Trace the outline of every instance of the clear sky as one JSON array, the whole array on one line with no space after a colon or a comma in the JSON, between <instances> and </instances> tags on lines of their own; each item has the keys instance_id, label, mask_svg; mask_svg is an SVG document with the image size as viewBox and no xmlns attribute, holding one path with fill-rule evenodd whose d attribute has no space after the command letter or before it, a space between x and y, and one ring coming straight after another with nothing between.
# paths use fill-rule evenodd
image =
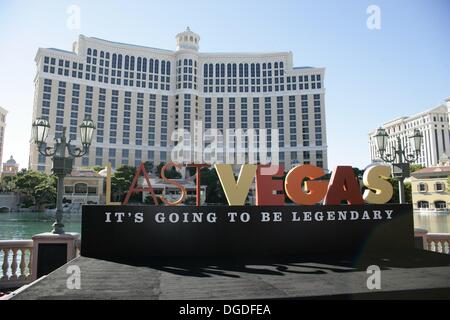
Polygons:
<instances>
[{"instance_id":1,"label":"clear sky","mask_svg":"<svg viewBox=\"0 0 450 320\"><path fill-rule=\"evenodd\" d=\"M0 0L0 105L8 110L3 162L12 154L23 168L28 165L29 142L31 129L35 68L34 58L38 47L52 47L70 50L79 33L109 40L175 50L174 36L188 26L201 36L200 50L205 52L268 51L293 51L294 66L310 66L325 67L326 111L330 169L338 164L348 164L364 168L369 163L368 132L383 123L400 116L413 114L438 105L450 95L450 0L412 1L394 0L317 1L246 1L242 0L212 1L133 1L74 1L44 1ZM381 16L381 29L369 30L366 24L369 15L365 12L370 5L379 6ZM67 27L67 8L75 4L80 8L81 28L73 30Z\"/></svg>"}]
</instances>

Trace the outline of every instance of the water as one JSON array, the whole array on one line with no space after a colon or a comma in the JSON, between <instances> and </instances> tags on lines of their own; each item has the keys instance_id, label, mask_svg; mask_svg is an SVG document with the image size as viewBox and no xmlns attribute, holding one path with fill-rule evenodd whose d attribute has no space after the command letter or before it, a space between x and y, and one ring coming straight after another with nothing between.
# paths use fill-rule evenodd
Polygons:
<instances>
[{"instance_id":1,"label":"water","mask_svg":"<svg viewBox=\"0 0 450 320\"><path fill-rule=\"evenodd\" d=\"M30 239L34 235L45 232L50 232L52 229L52 225L54 221L54 213L36 212L11 212L9 213L0 213L0 240L7 240ZM81 229L81 214L64 214L63 221L65 226L64 228L66 232L76 232L80 233Z\"/></svg>"},{"instance_id":2,"label":"water","mask_svg":"<svg viewBox=\"0 0 450 320\"><path fill-rule=\"evenodd\" d=\"M414 213L414 226L417 228L422 228L428 230L429 233L450 233L450 214L424 213Z\"/></svg>"},{"instance_id":3,"label":"water","mask_svg":"<svg viewBox=\"0 0 450 320\"><path fill-rule=\"evenodd\" d=\"M0 213L0 240L31 239L32 236L39 233L48 232L52 230L53 219L53 214L41 212L12 212L10 213ZM424 214L414 213L414 226L417 228L423 228L432 233L450 233L450 214L440 214L428 213ZM64 214L63 223L64 223L66 232L81 232L81 214Z\"/></svg>"}]
</instances>

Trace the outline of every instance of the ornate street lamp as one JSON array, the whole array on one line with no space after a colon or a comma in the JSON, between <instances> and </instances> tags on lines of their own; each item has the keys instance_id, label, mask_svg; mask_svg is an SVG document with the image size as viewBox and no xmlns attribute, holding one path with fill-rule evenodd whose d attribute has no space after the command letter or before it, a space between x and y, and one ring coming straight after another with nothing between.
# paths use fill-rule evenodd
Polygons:
<instances>
[{"instance_id":1,"label":"ornate street lamp","mask_svg":"<svg viewBox=\"0 0 450 320\"><path fill-rule=\"evenodd\" d=\"M54 138L55 142L53 147L47 147L45 141L48 135L50 126L48 120L40 118L33 121L32 128L34 142L38 145L38 149L39 153L47 157L52 157L53 164L52 171L54 175L58 178L57 193L57 201L55 219L52 232L56 234L64 234L64 226L62 222L63 215L62 202L64 186L64 178L66 175L71 173L73 165L73 159L87 154L92 141L93 133L95 129L95 125L91 119L84 119L80 126L80 133L82 148L76 147L71 144L71 140L67 141L66 138L66 127L63 127L62 137L58 138Z\"/></svg>"},{"instance_id":2,"label":"ornate street lamp","mask_svg":"<svg viewBox=\"0 0 450 320\"><path fill-rule=\"evenodd\" d=\"M397 145L391 145L392 153L385 153L387 152L386 148L388 144L388 140L389 136L384 128L379 128L374 136L377 149L380 155L381 160L392 164L392 173L394 178L397 178L399 186L399 203L405 203L404 179L410 176L410 164L416 161L420 152L423 140L423 135L418 129L414 129L414 134L409 137L413 142L414 149L414 153L406 154L406 148L402 145L400 136L397 136Z\"/></svg>"}]
</instances>

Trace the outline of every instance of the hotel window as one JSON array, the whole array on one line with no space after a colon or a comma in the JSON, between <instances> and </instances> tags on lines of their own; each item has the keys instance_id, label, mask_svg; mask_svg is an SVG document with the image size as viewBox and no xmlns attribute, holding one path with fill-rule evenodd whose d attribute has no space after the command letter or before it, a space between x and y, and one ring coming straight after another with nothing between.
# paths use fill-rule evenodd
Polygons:
<instances>
[{"instance_id":1,"label":"hotel window","mask_svg":"<svg viewBox=\"0 0 450 320\"><path fill-rule=\"evenodd\" d=\"M421 192L427 192L427 184L423 183L419 183L418 186L418 191Z\"/></svg>"},{"instance_id":2,"label":"hotel window","mask_svg":"<svg viewBox=\"0 0 450 320\"><path fill-rule=\"evenodd\" d=\"M417 203L417 207L420 209L428 209L429 207L429 202L427 201L418 201Z\"/></svg>"},{"instance_id":3,"label":"hotel window","mask_svg":"<svg viewBox=\"0 0 450 320\"><path fill-rule=\"evenodd\" d=\"M445 189L445 187L443 183L439 182L438 181L435 185L435 190L438 192L443 192Z\"/></svg>"},{"instance_id":4,"label":"hotel window","mask_svg":"<svg viewBox=\"0 0 450 320\"><path fill-rule=\"evenodd\" d=\"M447 207L447 203L445 201L439 200L437 201L435 201L434 204L435 208L438 209L446 209Z\"/></svg>"}]
</instances>

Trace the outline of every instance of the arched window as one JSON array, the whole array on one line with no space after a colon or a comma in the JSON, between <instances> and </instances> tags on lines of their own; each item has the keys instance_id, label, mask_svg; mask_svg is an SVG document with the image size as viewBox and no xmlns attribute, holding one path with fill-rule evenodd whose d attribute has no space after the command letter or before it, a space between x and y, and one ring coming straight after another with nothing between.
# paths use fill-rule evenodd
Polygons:
<instances>
[{"instance_id":1,"label":"arched window","mask_svg":"<svg viewBox=\"0 0 450 320\"><path fill-rule=\"evenodd\" d=\"M248 77L249 72L248 68L249 70L248 65L248 63L244 64L244 76L247 77Z\"/></svg>"},{"instance_id":2,"label":"arched window","mask_svg":"<svg viewBox=\"0 0 450 320\"><path fill-rule=\"evenodd\" d=\"M243 65L241 62L239 65L239 77L243 77Z\"/></svg>"},{"instance_id":3,"label":"arched window","mask_svg":"<svg viewBox=\"0 0 450 320\"><path fill-rule=\"evenodd\" d=\"M87 50L87 55L91 55L92 54L92 50L93 49L89 48Z\"/></svg>"},{"instance_id":4,"label":"arched window","mask_svg":"<svg viewBox=\"0 0 450 320\"><path fill-rule=\"evenodd\" d=\"M233 77L237 77L237 64L234 63L233 66Z\"/></svg>"},{"instance_id":5,"label":"arched window","mask_svg":"<svg viewBox=\"0 0 450 320\"><path fill-rule=\"evenodd\" d=\"M142 68L142 58L140 57L138 57L137 62L137 71L141 72Z\"/></svg>"},{"instance_id":6,"label":"arched window","mask_svg":"<svg viewBox=\"0 0 450 320\"><path fill-rule=\"evenodd\" d=\"M93 56L97 57L95 56L97 56L97 51L95 48L93 51Z\"/></svg>"},{"instance_id":7,"label":"arched window","mask_svg":"<svg viewBox=\"0 0 450 320\"><path fill-rule=\"evenodd\" d=\"M220 67L219 63L216 63L215 66L215 76L218 77L220 76Z\"/></svg>"},{"instance_id":8,"label":"arched window","mask_svg":"<svg viewBox=\"0 0 450 320\"><path fill-rule=\"evenodd\" d=\"M86 194L88 189L86 183L76 183L75 186L75 194Z\"/></svg>"},{"instance_id":9,"label":"arched window","mask_svg":"<svg viewBox=\"0 0 450 320\"><path fill-rule=\"evenodd\" d=\"M118 60L117 64L118 63L117 67L118 69L122 69L122 56L120 53L118 56Z\"/></svg>"},{"instance_id":10,"label":"arched window","mask_svg":"<svg viewBox=\"0 0 450 320\"><path fill-rule=\"evenodd\" d=\"M223 62L221 65L221 77L225 77L225 65Z\"/></svg>"},{"instance_id":11,"label":"arched window","mask_svg":"<svg viewBox=\"0 0 450 320\"><path fill-rule=\"evenodd\" d=\"M100 54L100 58L104 58L104 51L101 51Z\"/></svg>"},{"instance_id":12,"label":"arched window","mask_svg":"<svg viewBox=\"0 0 450 320\"><path fill-rule=\"evenodd\" d=\"M170 75L170 69L171 65L170 61L167 61L166 66L166 75Z\"/></svg>"},{"instance_id":13,"label":"arched window","mask_svg":"<svg viewBox=\"0 0 450 320\"><path fill-rule=\"evenodd\" d=\"M161 74L165 74L166 68L165 64L166 64L165 60L162 60L161 63Z\"/></svg>"},{"instance_id":14,"label":"arched window","mask_svg":"<svg viewBox=\"0 0 450 320\"><path fill-rule=\"evenodd\" d=\"M125 61L124 65L126 71L127 70L129 69L129 57L127 54L125 57Z\"/></svg>"},{"instance_id":15,"label":"arched window","mask_svg":"<svg viewBox=\"0 0 450 320\"><path fill-rule=\"evenodd\" d=\"M203 69L204 73L204 76L205 78L208 77L208 64L205 63L204 66L204 71Z\"/></svg>"},{"instance_id":16,"label":"arched window","mask_svg":"<svg viewBox=\"0 0 450 320\"><path fill-rule=\"evenodd\" d=\"M151 59L149 61L149 72L152 73L153 73L154 67L154 61L155 60Z\"/></svg>"},{"instance_id":17,"label":"arched window","mask_svg":"<svg viewBox=\"0 0 450 320\"><path fill-rule=\"evenodd\" d=\"M232 68L230 63L228 63L227 66L227 77L231 77L232 75Z\"/></svg>"},{"instance_id":18,"label":"arched window","mask_svg":"<svg viewBox=\"0 0 450 320\"><path fill-rule=\"evenodd\" d=\"M115 54L113 54L112 57L112 68L116 68L117 59L117 55Z\"/></svg>"},{"instance_id":19,"label":"arched window","mask_svg":"<svg viewBox=\"0 0 450 320\"><path fill-rule=\"evenodd\" d=\"M256 77L260 77L260 65L258 62L256 65Z\"/></svg>"},{"instance_id":20,"label":"arched window","mask_svg":"<svg viewBox=\"0 0 450 320\"><path fill-rule=\"evenodd\" d=\"M421 209L428 209L429 207L429 202L427 201L418 201L417 203L417 207Z\"/></svg>"},{"instance_id":21,"label":"arched window","mask_svg":"<svg viewBox=\"0 0 450 320\"><path fill-rule=\"evenodd\" d=\"M284 68L284 64L281 60L281 62L279 62L279 68Z\"/></svg>"},{"instance_id":22,"label":"arched window","mask_svg":"<svg viewBox=\"0 0 450 320\"><path fill-rule=\"evenodd\" d=\"M133 56L131 56L130 61L130 70L134 70L135 68L135 57Z\"/></svg>"},{"instance_id":23,"label":"arched window","mask_svg":"<svg viewBox=\"0 0 450 320\"><path fill-rule=\"evenodd\" d=\"M157 74L159 73L159 60L157 59L155 59L154 68L154 73Z\"/></svg>"},{"instance_id":24,"label":"arched window","mask_svg":"<svg viewBox=\"0 0 450 320\"><path fill-rule=\"evenodd\" d=\"M434 204L435 208L438 209L446 209L447 207L447 203L445 201L439 200L437 201L435 201Z\"/></svg>"},{"instance_id":25,"label":"arched window","mask_svg":"<svg viewBox=\"0 0 450 320\"><path fill-rule=\"evenodd\" d=\"M147 58L143 58L142 63L142 72L147 72Z\"/></svg>"},{"instance_id":26,"label":"arched window","mask_svg":"<svg viewBox=\"0 0 450 320\"><path fill-rule=\"evenodd\" d=\"M253 62L251 65L251 77L255 77L255 65Z\"/></svg>"},{"instance_id":27,"label":"arched window","mask_svg":"<svg viewBox=\"0 0 450 320\"><path fill-rule=\"evenodd\" d=\"M188 64L188 60L186 59L184 59L183 64L185 66L189 65Z\"/></svg>"},{"instance_id":28,"label":"arched window","mask_svg":"<svg viewBox=\"0 0 450 320\"><path fill-rule=\"evenodd\" d=\"M209 77L213 77L214 76L213 72L214 74L214 69L213 64L210 63L209 66Z\"/></svg>"},{"instance_id":29,"label":"arched window","mask_svg":"<svg viewBox=\"0 0 450 320\"><path fill-rule=\"evenodd\" d=\"M278 62L275 62L274 64L274 68L278 68Z\"/></svg>"}]
</instances>

